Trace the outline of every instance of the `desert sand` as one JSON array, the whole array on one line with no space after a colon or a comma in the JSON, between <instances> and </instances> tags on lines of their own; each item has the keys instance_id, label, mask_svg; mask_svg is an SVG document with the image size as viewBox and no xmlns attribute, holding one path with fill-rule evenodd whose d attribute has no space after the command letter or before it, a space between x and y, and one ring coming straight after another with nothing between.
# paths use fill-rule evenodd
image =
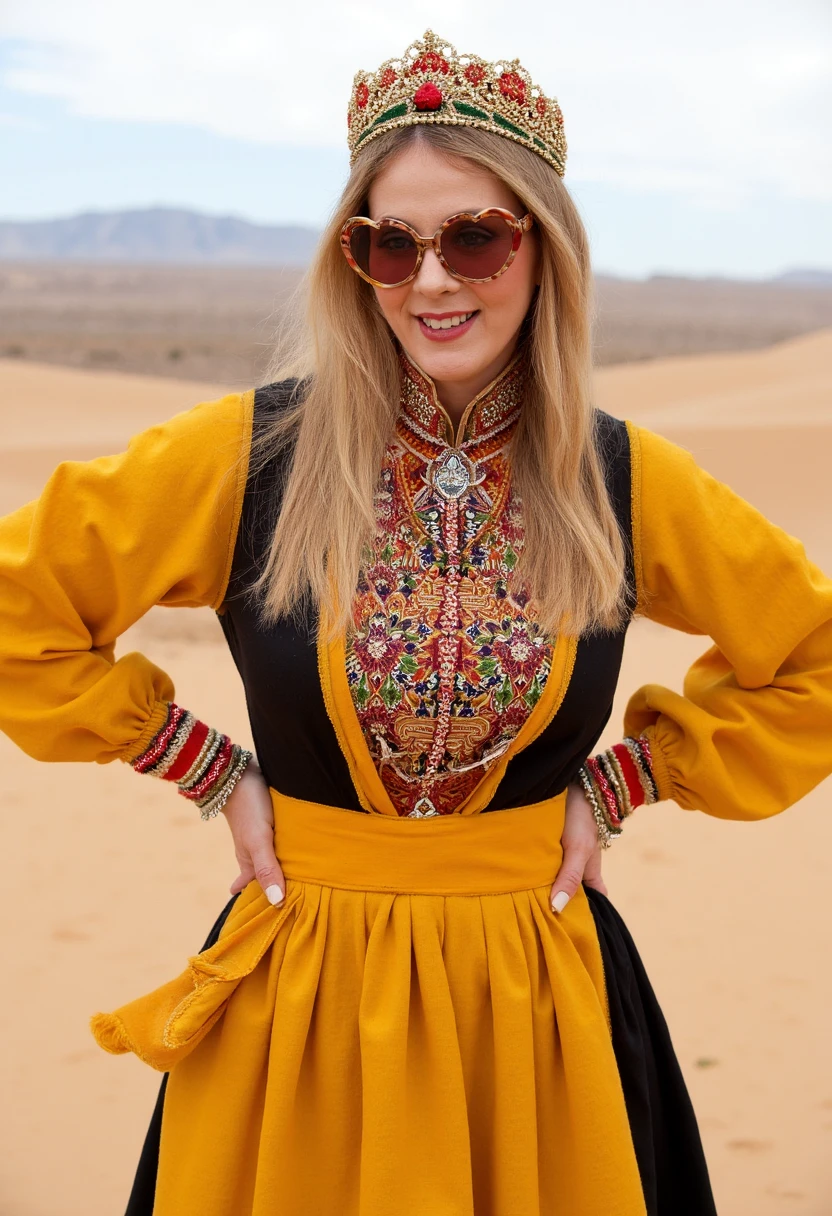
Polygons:
<instances>
[{"instance_id":1,"label":"desert sand","mask_svg":"<svg viewBox=\"0 0 832 1216\"><path fill-rule=\"evenodd\" d=\"M166 785L136 776L126 765L39 765L0 735L2 782L4 973L0 1077L3 1101L0 1212L5 1216L109 1216L122 1211L160 1077L132 1057L113 1058L97 1049L86 1026L91 1013L118 1005L178 973L224 904L236 868L224 822L203 823ZM665 803L638 812L606 859L610 894L631 928L667 1017L700 1121L721 1216L827 1216L832 1210L832 1063L827 1013L832 1003L832 924L827 903L832 782L826 782L797 806L769 821L753 824L721 822ZM682 441L709 468L805 543L812 559L832 572L832 486L827 475L832 447L832 329L759 351L675 358L597 371L598 404ZM50 367L0 359L0 513L35 496L57 461L120 450L131 433L223 390L219 385ZM211 612L154 609L121 638L119 650L141 648L174 676L178 699L243 743L250 742L242 688ZM637 621L630 632L616 711L603 743L619 738L622 703L634 688L648 680L679 686L685 668L705 642Z\"/></svg>"}]
</instances>

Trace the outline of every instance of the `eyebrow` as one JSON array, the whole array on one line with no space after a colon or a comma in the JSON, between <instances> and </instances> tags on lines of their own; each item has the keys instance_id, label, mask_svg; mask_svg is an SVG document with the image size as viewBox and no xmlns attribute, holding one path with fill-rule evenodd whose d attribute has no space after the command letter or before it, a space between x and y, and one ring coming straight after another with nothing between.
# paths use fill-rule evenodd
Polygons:
<instances>
[{"instance_id":1,"label":"eyebrow","mask_svg":"<svg viewBox=\"0 0 832 1216\"><path fill-rule=\"evenodd\" d=\"M494 207L501 206L498 204L487 204L483 205L476 205L463 207L459 207L450 212L440 221L437 227L443 223L447 219L454 215L467 213L477 215L482 211ZM383 219L394 219L404 223L416 231L419 231L419 226L411 220L402 215L395 215L389 212L384 212L376 217L371 216L369 207L367 211L368 218L374 219L374 222L378 222ZM513 210L504 206L503 210Z\"/></svg>"}]
</instances>

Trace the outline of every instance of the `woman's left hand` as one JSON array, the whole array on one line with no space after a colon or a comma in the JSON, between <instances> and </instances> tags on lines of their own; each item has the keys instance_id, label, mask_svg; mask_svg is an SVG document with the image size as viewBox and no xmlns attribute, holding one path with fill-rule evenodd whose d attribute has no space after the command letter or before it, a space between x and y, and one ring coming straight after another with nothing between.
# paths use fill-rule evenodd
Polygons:
<instances>
[{"instance_id":1,"label":"woman's left hand","mask_svg":"<svg viewBox=\"0 0 832 1216\"><path fill-rule=\"evenodd\" d=\"M550 892L550 901L555 912L562 912L568 901L578 890L582 882L606 895L608 891L601 876L601 848L596 824L592 809L581 786L574 784L567 787L565 822L561 841L563 849L562 864Z\"/></svg>"}]
</instances>

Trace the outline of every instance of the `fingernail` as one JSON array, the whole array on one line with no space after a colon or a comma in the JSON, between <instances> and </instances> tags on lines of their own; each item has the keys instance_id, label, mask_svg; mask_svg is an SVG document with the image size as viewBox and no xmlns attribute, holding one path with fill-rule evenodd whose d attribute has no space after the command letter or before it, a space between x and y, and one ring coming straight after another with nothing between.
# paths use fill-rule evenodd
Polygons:
<instances>
[{"instance_id":1,"label":"fingernail","mask_svg":"<svg viewBox=\"0 0 832 1216\"><path fill-rule=\"evenodd\" d=\"M280 886L274 883L265 889L265 893L269 901L273 905L278 905L284 899L284 893Z\"/></svg>"},{"instance_id":2,"label":"fingernail","mask_svg":"<svg viewBox=\"0 0 832 1216\"><path fill-rule=\"evenodd\" d=\"M559 891L552 900L552 910L559 913L564 909L570 898L569 894L565 891Z\"/></svg>"}]
</instances>

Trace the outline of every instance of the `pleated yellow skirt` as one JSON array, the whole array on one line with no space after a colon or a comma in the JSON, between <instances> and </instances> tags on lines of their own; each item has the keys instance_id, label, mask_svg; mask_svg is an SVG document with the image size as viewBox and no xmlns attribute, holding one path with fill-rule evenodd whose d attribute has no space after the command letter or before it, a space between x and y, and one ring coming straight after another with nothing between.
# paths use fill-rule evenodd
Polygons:
<instances>
[{"instance_id":1,"label":"pleated yellow skirt","mask_svg":"<svg viewBox=\"0 0 832 1216\"><path fill-rule=\"evenodd\" d=\"M171 1071L165 1100L154 1216L618 1216L645 1216L644 1200L608 1023L602 961L592 915L582 889L560 916L551 911L548 892L559 867L565 798L494 813L415 820L352 812L289 799L273 791L276 851L288 880L284 905L274 910L254 882L238 898L215 945L193 959L181 977L115 1012L92 1019L96 1039L111 1052L133 1051L156 1068Z\"/></svg>"}]
</instances>

